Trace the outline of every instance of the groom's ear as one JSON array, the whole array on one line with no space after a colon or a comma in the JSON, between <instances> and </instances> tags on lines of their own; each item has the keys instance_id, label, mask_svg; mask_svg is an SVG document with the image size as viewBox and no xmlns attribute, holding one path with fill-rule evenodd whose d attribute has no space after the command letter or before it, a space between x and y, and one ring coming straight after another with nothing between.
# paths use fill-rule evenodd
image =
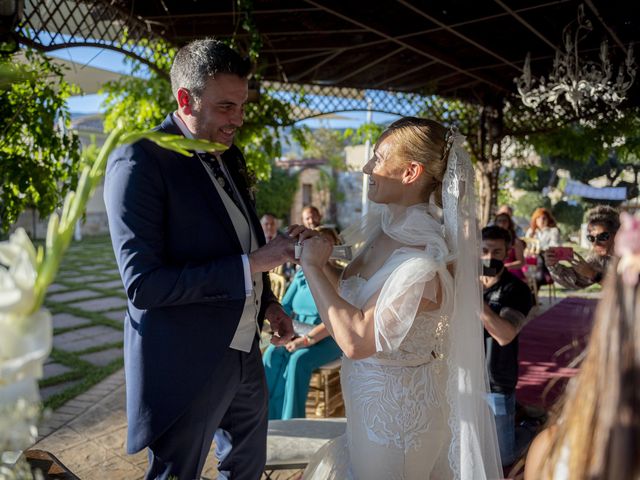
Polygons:
<instances>
[{"instance_id":1,"label":"groom's ear","mask_svg":"<svg viewBox=\"0 0 640 480\"><path fill-rule=\"evenodd\" d=\"M402 184L409 184L413 183L418 180L418 179L424 170L424 166L420 162L411 161L406 167L403 174L402 179Z\"/></svg>"},{"instance_id":2,"label":"groom's ear","mask_svg":"<svg viewBox=\"0 0 640 480\"><path fill-rule=\"evenodd\" d=\"M180 87L177 92L177 98L179 109L183 113L187 115L192 115L192 98L190 92L186 88Z\"/></svg>"}]
</instances>

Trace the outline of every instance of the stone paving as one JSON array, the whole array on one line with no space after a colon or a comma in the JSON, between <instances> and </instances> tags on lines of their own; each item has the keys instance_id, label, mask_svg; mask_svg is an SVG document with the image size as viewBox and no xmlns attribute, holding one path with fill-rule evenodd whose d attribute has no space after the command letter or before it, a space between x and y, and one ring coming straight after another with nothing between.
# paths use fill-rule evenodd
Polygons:
<instances>
[{"instance_id":1,"label":"stone paving","mask_svg":"<svg viewBox=\"0 0 640 480\"><path fill-rule=\"evenodd\" d=\"M41 394L46 405L55 409L92 386L106 376L122 367L123 318L126 307L126 299L108 237L92 237L71 245L63 261L55 283L49 288L45 303L53 315L54 335L52 353L45 366L43 379L41 383Z\"/></svg>"},{"instance_id":2,"label":"stone paving","mask_svg":"<svg viewBox=\"0 0 640 480\"><path fill-rule=\"evenodd\" d=\"M125 450L126 440L126 422L124 373L121 368L87 391L70 400L50 414L41 424L39 441L31 448L51 452L70 470L82 480L141 480L147 467L147 455L146 451L133 455L127 455ZM214 479L217 475L216 462L212 447L202 472L202 480ZM284 480L297 478L300 472L284 470L272 473L270 478L274 480Z\"/></svg>"}]
</instances>

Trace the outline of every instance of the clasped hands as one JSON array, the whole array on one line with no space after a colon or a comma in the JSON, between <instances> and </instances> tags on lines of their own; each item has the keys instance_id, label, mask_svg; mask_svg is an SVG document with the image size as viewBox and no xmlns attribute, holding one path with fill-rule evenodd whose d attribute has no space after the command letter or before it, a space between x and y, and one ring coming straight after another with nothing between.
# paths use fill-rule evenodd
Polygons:
<instances>
[{"instance_id":1,"label":"clasped hands","mask_svg":"<svg viewBox=\"0 0 640 480\"><path fill-rule=\"evenodd\" d=\"M285 234L278 235L266 245L256 250L249 255L249 264L252 275L259 272L266 272L287 262L301 263L305 266L317 266L321 268L329 259L333 245L323 236L316 231L300 225L291 225ZM285 345L291 342L294 336L294 332L291 319L278 303L272 303L266 308L265 315L271 326L273 333L271 343L278 346ZM302 251L299 259L295 259L295 247L296 243L302 246Z\"/></svg>"},{"instance_id":2,"label":"clasped hands","mask_svg":"<svg viewBox=\"0 0 640 480\"><path fill-rule=\"evenodd\" d=\"M267 244L253 252L249 256L249 263L252 275L258 272L266 272L287 262L297 263L304 265L323 267L329 259L333 247L332 243L316 231L300 225L293 225L288 228L287 233L278 235ZM301 246L301 258L295 258L295 247L297 243Z\"/></svg>"}]
</instances>

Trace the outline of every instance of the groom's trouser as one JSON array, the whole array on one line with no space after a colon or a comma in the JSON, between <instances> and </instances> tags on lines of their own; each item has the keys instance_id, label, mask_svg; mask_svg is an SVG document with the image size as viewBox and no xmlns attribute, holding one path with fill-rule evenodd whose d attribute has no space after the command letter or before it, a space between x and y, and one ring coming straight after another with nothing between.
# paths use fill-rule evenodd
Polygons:
<instances>
[{"instance_id":1,"label":"groom's trouser","mask_svg":"<svg viewBox=\"0 0 640 480\"><path fill-rule=\"evenodd\" d=\"M229 349L203 391L180 417L158 438L149 447L149 466L145 479L168 480L171 476L181 480L199 479L215 433L217 445L216 453L219 459L218 469L222 478L237 480L256 480L260 478L266 461L267 403L266 383L257 341L254 341L251 352L247 353Z\"/></svg>"}]
</instances>

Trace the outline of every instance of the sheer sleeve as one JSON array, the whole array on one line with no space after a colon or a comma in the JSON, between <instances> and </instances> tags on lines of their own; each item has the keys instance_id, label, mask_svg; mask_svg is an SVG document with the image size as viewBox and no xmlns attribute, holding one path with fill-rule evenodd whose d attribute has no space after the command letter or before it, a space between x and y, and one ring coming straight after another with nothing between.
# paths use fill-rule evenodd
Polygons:
<instances>
[{"instance_id":1,"label":"sheer sleeve","mask_svg":"<svg viewBox=\"0 0 640 480\"><path fill-rule=\"evenodd\" d=\"M397 350L412 326L422 300L425 299L432 303L437 302L439 288L441 283L437 273L446 267L444 263L438 262L423 252L407 248L398 250L392 257L392 265L382 269L388 276L380 292L374 311L374 323L376 347L376 351L389 353Z\"/></svg>"}]
</instances>

